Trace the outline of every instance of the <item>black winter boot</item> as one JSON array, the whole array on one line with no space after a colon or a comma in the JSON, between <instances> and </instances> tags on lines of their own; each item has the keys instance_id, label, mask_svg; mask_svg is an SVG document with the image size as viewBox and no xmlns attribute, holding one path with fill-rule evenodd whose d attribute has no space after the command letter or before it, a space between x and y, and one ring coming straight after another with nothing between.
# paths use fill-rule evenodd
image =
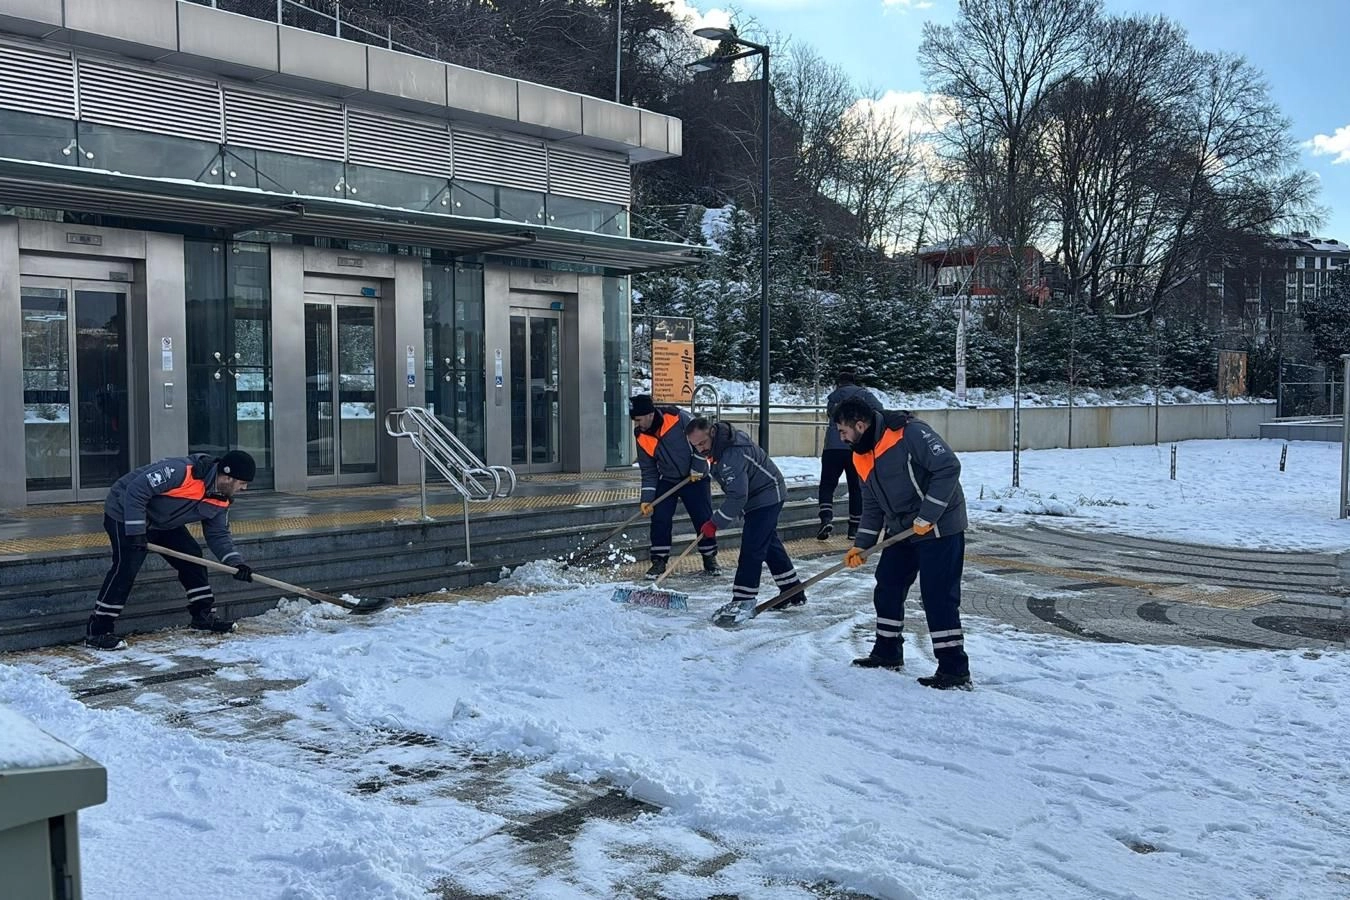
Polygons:
<instances>
[{"instance_id":1,"label":"black winter boot","mask_svg":"<svg viewBox=\"0 0 1350 900\"><path fill-rule=\"evenodd\" d=\"M816 534L816 539L820 541L826 541L832 536L833 530L833 524L829 521L823 521Z\"/></svg>"},{"instance_id":2,"label":"black winter boot","mask_svg":"<svg viewBox=\"0 0 1350 900\"><path fill-rule=\"evenodd\" d=\"M192 617L188 627L192 629L214 633L229 633L235 631L235 626L233 622L223 620L218 617L214 609L209 607L201 608L188 607Z\"/></svg>"},{"instance_id":3,"label":"black winter boot","mask_svg":"<svg viewBox=\"0 0 1350 900\"><path fill-rule=\"evenodd\" d=\"M783 603L773 607L773 611L783 611L803 606L808 602L807 593L803 591L796 594Z\"/></svg>"},{"instance_id":4,"label":"black winter boot","mask_svg":"<svg viewBox=\"0 0 1350 900\"><path fill-rule=\"evenodd\" d=\"M666 557L653 557L649 568L644 577L648 580L655 580L666 572L668 561Z\"/></svg>"},{"instance_id":5,"label":"black winter boot","mask_svg":"<svg viewBox=\"0 0 1350 900\"><path fill-rule=\"evenodd\" d=\"M707 576L712 577L716 577L722 575L722 570L718 563L716 553L708 554L702 556L703 573Z\"/></svg>"},{"instance_id":6,"label":"black winter boot","mask_svg":"<svg viewBox=\"0 0 1350 900\"><path fill-rule=\"evenodd\" d=\"M113 620L106 617L91 615L88 621L86 636L84 640L85 646L95 649L109 651L126 649L127 643L113 632Z\"/></svg>"},{"instance_id":7,"label":"black winter boot","mask_svg":"<svg viewBox=\"0 0 1350 900\"><path fill-rule=\"evenodd\" d=\"M884 640L878 639L868 656L853 659L852 665L861 668L881 668L894 671L898 671L904 664L903 653L903 644L900 639Z\"/></svg>"},{"instance_id":8,"label":"black winter boot","mask_svg":"<svg viewBox=\"0 0 1350 900\"><path fill-rule=\"evenodd\" d=\"M938 671L934 675L920 677L916 680L923 686L941 690L962 690L969 691L974 688L969 674L951 674Z\"/></svg>"}]
</instances>

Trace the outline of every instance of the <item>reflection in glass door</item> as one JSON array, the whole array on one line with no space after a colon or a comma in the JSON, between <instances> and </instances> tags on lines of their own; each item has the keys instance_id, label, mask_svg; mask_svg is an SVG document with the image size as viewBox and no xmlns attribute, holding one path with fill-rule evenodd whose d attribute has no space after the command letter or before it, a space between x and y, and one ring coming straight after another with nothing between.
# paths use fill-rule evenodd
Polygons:
<instances>
[{"instance_id":1,"label":"reflection in glass door","mask_svg":"<svg viewBox=\"0 0 1350 900\"><path fill-rule=\"evenodd\" d=\"M90 500L103 498L109 486L129 469L128 362L126 347L126 292L117 285L54 278L24 278L21 287L26 488L47 500Z\"/></svg>"},{"instance_id":2,"label":"reflection in glass door","mask_svg":"<svg viewBox=\"0 0 1350 900\"><path fill-rule=\"evenodd\" d=\"M560 402L561 351L560 316L556 312L522 309L513 311L510 320L512 464L533 471L556 471L561 469L560 444L561 415Z\"/></svg>"},{"instance_id":3,"label":"reflection in glass door","mask_svg":"<svg viewBox=\"0 0 1350 900\"><path fill-rule=\"evenodd\" d=\"M312 484L370 483L377 480L376 317L374 303L307 293L305 306L307 469Z\"/></svg>"}]
</instances>

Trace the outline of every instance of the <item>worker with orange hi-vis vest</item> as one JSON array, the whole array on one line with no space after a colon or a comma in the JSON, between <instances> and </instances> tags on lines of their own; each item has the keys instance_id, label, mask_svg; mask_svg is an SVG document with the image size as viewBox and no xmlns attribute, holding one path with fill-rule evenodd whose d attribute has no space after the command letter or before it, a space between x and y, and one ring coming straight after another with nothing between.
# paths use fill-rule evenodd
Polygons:
<instances>
[{"instance_id":1,"label":"worker with orange hi-vis vest","mask_svg":"<svg viewBox=\"0 0 1350 900\"><path fill-rule=\"evenodd\" d=\"M219 458L205 454L163 459L123 475L111 487L105 503L104 526L111 542L112 564L101 587L87 628L86 645L99 650L120 650L127 644L113 631L152 543L200 558L201 547L185 526L199 521L207 543L220 562L236 567L235 579L251 582L252 571L232 542L227 512L235 494L246 489L257 473L254 459L246 452L232 449ZM204 566L168 557L187 596L192 629L220 633L233 631L233 623L219 619L214 611L214 598Z\"/></svg>"},{"instance_id":2,"label":"worker with orange hi-vis vest","mask_svg":"<svg viewBox=\"0 0 1350 900\"><path fill-rule=\"evenodd\" d=\"M645 577L653 580L665 573L671 551L674 513L677 501L682 501L696 532L712 517L712 509L707 460L693 451L685 434L685 427L692 417L688 412L673 406L656 406L650 394L637 394L630 399L629 415L633 423L642 482L640 500L641 513L651 517L650 536L650 567ZM719 575L716 537L702 537L698 543L705 575ZM688 477L688 483L659 503L654 501Z\"/></svg>"},{"instance_id":3,"label":"worker with orange hi-vis vest","mask_svg":"<svg viewBox=\"0 0 1350 900\"><path fill-rule=\"evenodd\" d=\"M959 478L961 467L955 453L930 426L906 412L875 410L861 398L850 398L833 411L832 420L841 438L851 447L863 491L862 520L853 546L846 555L844 564L854 569L863 563L862 552L878 543L883 527L891 535L913 528L914 536L884 548L878 564L873 598L876 612L875 644L869 654L853 661L854 666L898 670L903 664L902 634L906 594L917 578L938 671L933 675L918 678L919 684L939 689L971 689L971 680L959 610L967 512Z\"/></svg>"}]
</instances>

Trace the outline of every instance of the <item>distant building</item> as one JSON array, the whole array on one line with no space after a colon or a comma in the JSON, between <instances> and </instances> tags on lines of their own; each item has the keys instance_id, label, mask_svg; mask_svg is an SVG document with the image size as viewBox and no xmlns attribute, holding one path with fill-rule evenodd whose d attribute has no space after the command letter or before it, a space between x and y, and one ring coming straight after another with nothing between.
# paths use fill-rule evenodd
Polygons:
<instances>
[{"instance_id":1,"label":"distant building","mask_svg":"<svg viewBox=\"0 0 1350 900\"><path fill-rule=\"evenodd\" d=\"M970 233L921 248L917 254L918 283L932 290L937 296L956 300L964 297L976 302L1002 295L1005 291L1010 253L1005 242L997 238ZM1018 267L1025 297L1039 306L1049 298L1050 291L1045 278L1043 254L1033 246L1023 249L1022 263Z\"/></svg>"},{"instance_id":2,"label":"distant building","mask_svg":"<svg viewBox=\"0 0 1350 900\"><path fill-rule=\"evenodd\" d=\"M1324 296L1334 275L1350 265L1350 246L1340 240L1313 236L1308 231L1270 237L1262 248L1236 264L1212 266L1206 278L1211 324L1225 342L1235 346L1254 340L1273 341L1283 354L1295 358L1310 357L1306 335L1303 331L1300 314L1301 304Z\"/></svg>"}]
</instances>

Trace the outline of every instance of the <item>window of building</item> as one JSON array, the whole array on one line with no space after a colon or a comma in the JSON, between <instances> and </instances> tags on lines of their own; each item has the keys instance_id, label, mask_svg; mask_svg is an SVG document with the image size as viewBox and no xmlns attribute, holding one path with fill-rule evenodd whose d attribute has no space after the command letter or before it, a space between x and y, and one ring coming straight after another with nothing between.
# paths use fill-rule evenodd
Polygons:
<instances>
[{"instance_id":1,"label":"window of building","mask_svg":"<svg viewBox=\"0 0 1350 900\"><path fill-rule=\"evenodd\" d=\"M78 123L78 156L80 165L114 171L121 174L216 183L221 183L220 149L216 144L82 122Z\"/></svg>"},{"instance_id":2,"label":"window of building","mask_svg":"<svg viewBox=\"0 0 1350 900\"><path fill-rule=\"evenodd\" d=\"M76 155L75 124L68 120L0 109L0 135L3 139L3 155L10 158L72 166L77 165Z\"/></svg>"},{"instance_id":3,"label":"window of building","mask_svg":"<svg viewBox=\"0 0 1350 900\"><path fill-rule=\"evenodd\" d=\"M449 182L445 179L367 166L347 164L345 182L347 196L351 199L376 204L426 212L449 213Z\"/></svg>"},{"instance_id":4,"label":"window of building","mask_svg":"<svg viewBox=\"0 0 1350 900\"><path fill-rule=\"evenodd\" d=\"M627 235L627 211L619 205L555 195L546 195L547 224L558 227L617 235Z\"/></svg>"},{"instance_id":5,"label":"window of building","mask_svg":"<svg viewBox=\"0 0 1350 900\"><path fill-rule=\"evenodd\" d=\"M264 243L188 241L184 242L186 290L186 340L188 435L189 451L221 454L230 449L243 449L252 455L259 466L254 486L269 487L273 484L271 343L270 250Z\"/></svg>"}]
</instances>

